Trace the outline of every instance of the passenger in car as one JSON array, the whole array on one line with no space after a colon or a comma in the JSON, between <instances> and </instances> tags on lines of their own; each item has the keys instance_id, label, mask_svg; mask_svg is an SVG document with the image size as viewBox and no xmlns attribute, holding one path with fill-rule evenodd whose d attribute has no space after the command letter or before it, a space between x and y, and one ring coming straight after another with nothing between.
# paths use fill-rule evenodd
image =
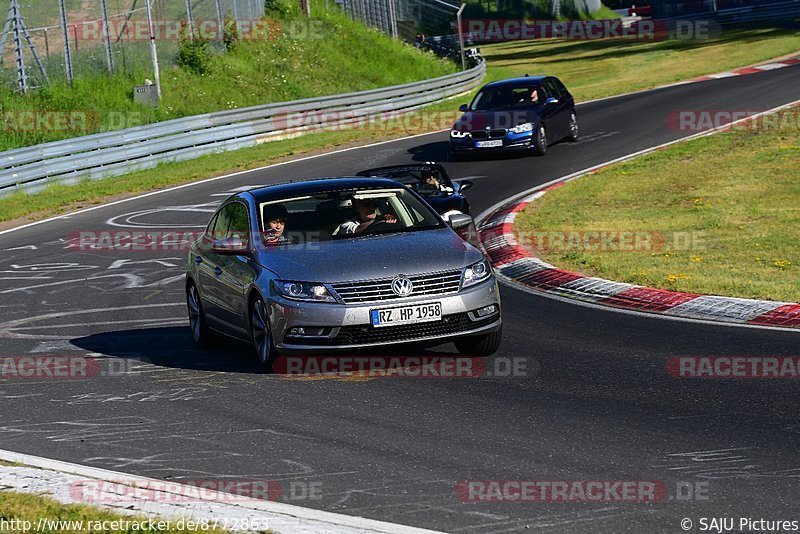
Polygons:
<instances>
[{"instance_id":1,"label":"passenger in car","mask_svg":"<svg viewBox=\"0 0 800 534\"><path fill-rule=\"evenodd\" d=\"M264 207L263 215L265 240L267 244L276 244L286 242L287 240L284 234L288 217L287 209L281 204L272 204Z\"/></svg>"},{"instance_id":2,"label":"passenger in car","mask_svg":"<svg viewBox=\"0 0 800 534\"><path fill-rule=\"evenodd\" d=\"M453 189L442 184L441 183L433 170L427 170L422 172L423 185L420 189L421 192L428 191L435 191L439 192L452 193Z\"/></svg>"},{"instance_id":3,"label":"passenger in car","mask_svg":"<svg viewBox=\"0 0 800 534\"><path fill-rule=\"evenodd\" d=\"M374 223L383 222L390 224L397 224L397 218L391 214L385 214L379 217L377 214L377 202L373 199L353 199L353 207L356 213L354 217L343 222L339 225L333 233L334 235L353 234L363 232Z\"/></svg>"}]
</instances>

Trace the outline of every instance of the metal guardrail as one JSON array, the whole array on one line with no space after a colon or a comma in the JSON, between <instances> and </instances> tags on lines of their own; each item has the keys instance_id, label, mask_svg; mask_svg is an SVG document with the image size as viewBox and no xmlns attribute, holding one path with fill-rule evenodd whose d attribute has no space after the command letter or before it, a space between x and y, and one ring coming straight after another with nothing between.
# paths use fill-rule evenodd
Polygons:
<instances>
[{"instance_id":1,"label":"metal guardrail","mask_svg":"<svg viewBox=\"0 0 800 534\"><path fill-rule=\"evenodd\" d=\"M111 177L154 167L160 163L192 159L203 155L252 146L268 141L318 130L355 124L380 114L408 112L473 89L480 84L485 75L485 62L481 61L477 66L465 71L424 81L322 98L315 98L219 112L177 119L121 130L91 135L17 149L0 153L0 196L18 190L33 192L53 183L70 184L81 180Z\"/></svg>"}]
</instances>

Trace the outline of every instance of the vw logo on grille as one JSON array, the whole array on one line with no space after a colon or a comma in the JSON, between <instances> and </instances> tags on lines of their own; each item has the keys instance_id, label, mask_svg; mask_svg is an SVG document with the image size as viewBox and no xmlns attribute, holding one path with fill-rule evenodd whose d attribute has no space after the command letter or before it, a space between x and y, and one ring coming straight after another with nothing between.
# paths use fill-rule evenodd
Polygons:
<instances>
[{"instance_id":1,"label":"vw logo on grille","mask_svg":"<svg viewBox=\"0 0 800 534\"><path fill-rule=\"evenodd\" d=\"M413 290L413 285L412 281L408 278L404 276L397 276L392 282L391 287L393 292L397 295L402 297L411 294Z\"/></svg>"}]
</instances>

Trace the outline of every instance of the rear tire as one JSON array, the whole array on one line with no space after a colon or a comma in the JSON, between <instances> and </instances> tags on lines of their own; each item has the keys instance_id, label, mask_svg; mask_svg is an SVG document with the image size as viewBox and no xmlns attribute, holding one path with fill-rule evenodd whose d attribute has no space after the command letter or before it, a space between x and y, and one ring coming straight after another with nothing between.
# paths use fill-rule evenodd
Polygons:
<instances>
[{"instance_id":1,"label":"rear tire","mask_svg":"<svg viewBox=\"0 0 800 534\"><path fill-rule=\"evenodd\" d=\"M475 356L479 357L492 355L498 350L501 342L502 334L502 327L497 330L488 334L466 337L456 340L454 343L459 353L466 356Z\"/></svg>"},{"instance_id":2,"label":"rear tire","mask_svg":"<svg viewBox=\"0 0 800 534\"><path fill-rule=\"evenodd\" d=\"M268 311L262 298L259 296L252 300L250 307L250 321L251 341L253 345L255 355L261 367L265 372L269 372L277 355L272 340Z\"/></svg>"},{"instance_id":3,"label":"rear tire","mask_svg":"<svg viewBox=\"0 0 800 534\"><path fill-rule=\"evenodd\" d=\"M546 129L544 125L540 123L533 141L532 153L536 156L544 156L547 151L547 136Z\"/></svg>"},{"instance_id":4,"label":"rear tire","mask_svg":"<svg viewBox=\"0 0 800 534\"><path fill-rule=\"evenodd\" d=\"M193 282L190 282L186 290L189 321L193 339L197 347L202 350L207 349L212 345L213 338L205 317L199 292Z\"/></svg>"}]
</instances>

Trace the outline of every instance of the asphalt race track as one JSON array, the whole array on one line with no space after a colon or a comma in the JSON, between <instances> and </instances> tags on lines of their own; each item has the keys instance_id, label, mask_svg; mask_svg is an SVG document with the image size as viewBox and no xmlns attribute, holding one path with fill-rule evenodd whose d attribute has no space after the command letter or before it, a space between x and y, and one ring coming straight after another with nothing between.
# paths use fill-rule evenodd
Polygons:
<instances>
[{"instance_id":1,"label":"asphalt race track","mask_svg":"<svg viewBox=\"0 0 800 534\"><path fill-rule=\"evenodd\" d=\"M183 252L104 252L75 250L70 241L80 231L203 227L217 203L238 188L290 179L350 174L369 167L426 160L447 161L445 132L296 162L146 197L0 235L0 357L39 355L71 356L92 355L112 362L126 373L86 380L0 380L0 448L152 477L174 479L269 479L318 485L321 499L283 499L293 504L451 532L509 532L529 529L568 532L681 532L680 519L723 516L794 520L800 493L800 395L792 380L694 380L673 378L665 371L668 358L687 355L798 356L799 333L694 324L585 308L503 287L504 342L494 361L524 360L527 376L442 379L305 380L258 374L247 348L233 343L211 352L195 351L189 333L182 282L186 258ZM678 86L580 106L581 142L553 146L544 158L506 157L445 164L453 177L472 177L476 184L468 194L475 215L513 194L577 170L690 134L666 128L664 119L674 110L764 110L798 99L800 65L763 73ZM589 503L464 503L455 494L458 481L476 480L661 480L673 498L659 502ZM449 344L429 354L454 352Z\"/></svg>"}]
</instances>

